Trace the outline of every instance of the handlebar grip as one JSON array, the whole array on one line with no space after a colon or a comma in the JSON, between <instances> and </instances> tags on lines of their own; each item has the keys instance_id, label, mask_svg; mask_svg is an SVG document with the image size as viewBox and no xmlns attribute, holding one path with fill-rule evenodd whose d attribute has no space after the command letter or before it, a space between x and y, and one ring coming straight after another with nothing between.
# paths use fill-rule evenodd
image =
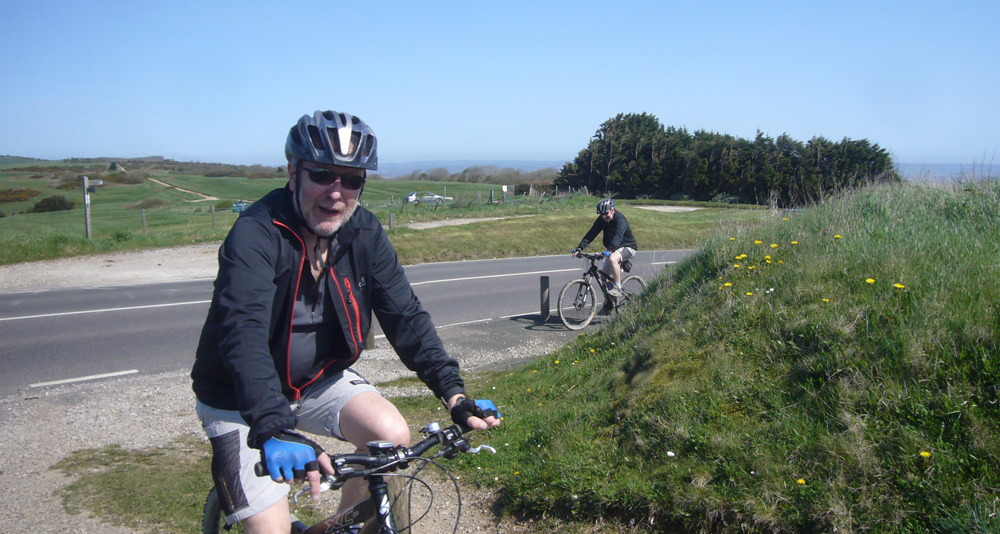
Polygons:
<instances>
[{"instance_id":1,"label":"handlebar grip","mask_svg":"<svg viewBox=\"0 0 1000 534\"><path fill-rule=\"evenodd\" d=\"M307 462L305 466L306 470L293 470L293 474L297 479L305 476L308 471L320 471L320 465L318 461ZM257 477L269 477L270 475L264 463L262 462L257 462L254 466L254 472Z\"/></svg>"}]
</instances>

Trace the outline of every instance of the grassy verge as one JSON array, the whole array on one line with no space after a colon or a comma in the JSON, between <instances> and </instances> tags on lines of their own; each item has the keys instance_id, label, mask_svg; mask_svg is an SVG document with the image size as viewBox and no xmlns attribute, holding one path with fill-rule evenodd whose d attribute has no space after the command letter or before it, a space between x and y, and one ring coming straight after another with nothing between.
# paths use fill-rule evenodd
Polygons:
<instances>
[{"instance_id":1,"label":"grassy verge","mask_svg":"<svg viewBox=\"0 0 1000 534\"><path fill-rule=\"evenodd\" d=\"M31 200L0 204L7 217L0 218L0 265L101 253L164 247L223 240L237 217L231 210L233 199L256 199L285 182L280 179L214 178L182 175L156 175L155 180L218 197L214 201L150 181L134 185L109 185L91 194L92 240L85 237L82 191L59 189L56 179L32 179L21 173L0 173L0 189L29 188L42 192ZM391 217L400 224L459 218L507 218L503 220L469 226L414 230L399 226L388 232L404 263L562 253L573 247L593 222L593 197L579 196L556 199L519 197L516 201L487 205L478 200L489 198L489 184L449 184L418 182L371 181L366 187L365 198L369 208L387 225ZM643 249L695 247L721 219L754 217L757 213L746 210L706 209L687 213L669 214L630 209L625 202L622 208L627 212ZM453 200L443 206L424 206L397 202L408 191L430 189L442 194L446 190ZM78 204L73 210L49 213L27 213L38 199L59 194Z\"/></svg>"},{"instance_id":2,"label":"grassy verge","mask_svg":"<svg viewBox=\"0 0 1000 534\"><path fill-rule=\"evenodd\" d=\"M996 220L1000 186L994 181L951 190L902 185L866 189L789 217L777 216L755 227L730 226L714 236L699 253L653 284L641 307L603 331L582 336L561 352L494 379L496 398L508 421L491 439L509 445L497 459L475 458L491 473L477 476L479 483L500 486L508 512L591 521L609 516L652 526L652 530L703 532L1000 532L1000 407L998 403L1000 309L995 281L1000 273L1000 227Z\"/></svg>"}]
</instances>

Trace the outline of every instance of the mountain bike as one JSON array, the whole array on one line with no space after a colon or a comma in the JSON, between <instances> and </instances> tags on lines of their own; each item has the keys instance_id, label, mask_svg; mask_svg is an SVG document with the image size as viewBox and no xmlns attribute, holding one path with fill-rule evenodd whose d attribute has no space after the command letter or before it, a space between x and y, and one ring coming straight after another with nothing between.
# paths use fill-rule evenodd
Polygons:
<instances>
[{"instance_id":1,"label":"mountain bike","mask_svg":"<svg viewBox=\"0 0 1000 534\"><path fill-rule=\"evenodd\" d=\"M495 454L496 450L488 445L472 447L457 425L443 428L437 423L429 423L421 431L426 437L411 447L395 446L390 442L368 442L369 453L345 454L330 456L335 471L333 475L322 474L321 487L323 491L340 489L347 480L360 477L367 479L370 498L359 502L311 526L305 524L292 515L292 534L394 534L411 532L411 526L419 522L430 510L430 504L416 520L411 521L409 502L412 482L420 482L428 491L431 487L416 476L428 465L435 465L450 477L458 497L458 509L453 532L457 532L460 523L461 499L456 478L444 467L434 460L438 458L454 459L461 453L475 454L484 451ZM216 489L212 487L205 502L202 530L203 534L218 534L226 532L243 532L239 522L227 528ZM410 462L421 462L412 475L404 475L395 471L408 469ZM439 450L430 457L423 457L424 453L439 444ZM293 503L309 489L305 488L293 494ZM258 476L267 475L262 464L256 464Z\"/></svg>"},{"instance_id":2,"label":"mountain bike","mask_svg":"<svg viewBox=\"0 0 1000 534\"><path fill-rule=\"evenodd\" d=\"M592 254L580 252L580 256L589 261L589 267L583 272L583 278L570 281L562 289L557 300L558 314L563 324L571 330L579 330L585 328L592 320L597 311L596 293L593 286L595 281L604 298L603 309L607 314L616 313L633 301L646 287L645 281L640 277L635 275L629 276L622 281L621 296L615 297L608 293L614 279L598 267L597 262L606 258L602 253ZM625 274L631 270L631 261L624 261L621 269Z\"/></svg>"}]
</instances>

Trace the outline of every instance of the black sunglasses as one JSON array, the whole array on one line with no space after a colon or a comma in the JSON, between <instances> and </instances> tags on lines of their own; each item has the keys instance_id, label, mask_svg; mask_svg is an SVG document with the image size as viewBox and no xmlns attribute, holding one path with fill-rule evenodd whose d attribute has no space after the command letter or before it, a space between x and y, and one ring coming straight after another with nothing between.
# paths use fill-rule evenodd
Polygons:
<instances>
[{"instance_id":1,"label":"black sunglasses","mask_svg":"<svg viewBox=\"0 0 1000 534\"><path fill-rule=\"evenodd\" d=\"M312 169L300 167L303 170L307 171L310 180L318 185L327 186L339 181L344 189L351 190L359 190L364 184L367 177L351 174L339 173L334 171L323 169Z\"/></svg>"}]
</instances>

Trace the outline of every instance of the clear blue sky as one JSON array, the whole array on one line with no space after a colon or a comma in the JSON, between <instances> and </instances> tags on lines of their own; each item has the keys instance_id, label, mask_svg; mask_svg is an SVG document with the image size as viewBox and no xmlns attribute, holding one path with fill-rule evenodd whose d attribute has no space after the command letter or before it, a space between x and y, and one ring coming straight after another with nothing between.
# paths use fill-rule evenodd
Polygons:
<instances>
[{"instance_id":1,"label":"clear blue sky","mask_svg":"<svg viewBox=\"0 0 1000 534\"><path fill-rule=\"evenodd\" d=\"M178 160L277 165L283 162L283 143L289 127L303 114L326 108L356 114L376 130L381 162L471 159L524 160L572 160L601 123L619 112L651 112L664 124L752 138L758 129L773 138L785 132L803 142L813 137L869 139L890 150L901 163L988 163L1000 146L1000 1L797 2L607 2L408 2L50 1L0 0L0 154L46 158L159 155Z\"/></svg>"}]
</instances>

